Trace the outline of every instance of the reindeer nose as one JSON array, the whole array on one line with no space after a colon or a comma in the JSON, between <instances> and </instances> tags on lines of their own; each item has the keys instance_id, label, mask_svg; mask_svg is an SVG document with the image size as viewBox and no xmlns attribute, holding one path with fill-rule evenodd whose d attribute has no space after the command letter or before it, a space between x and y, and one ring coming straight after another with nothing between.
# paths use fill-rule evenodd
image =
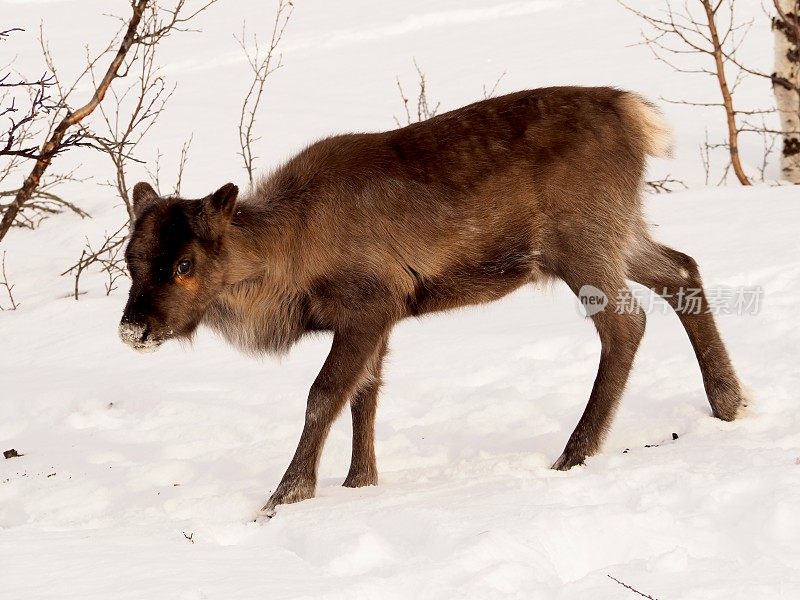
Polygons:
<instances>
[{"instance_id":1,"label":"reindeer nose","mask_svg":"<svg viewBox=\"0 0 800 600\"><path fill-rule=\"evenodd\" d=\"M132 348L140 352L153 352L159 349L164 340L158 337L153 335L149 326L131 322L123 318L118 330L120 339L126 344Z\"/></svg>"},{"instance_id":2,"label":"reindeer nose","mask_svg":"<svg viewBox=\"0 0 800 600\"><path fill-rule=\"evenodd\" d=\"M142 325L137 324L126 321L120 323L118 331L120 339L125 343L133 347L141 346L145 342L146 334L146 327Z\"/></svg>"}]
</instances>

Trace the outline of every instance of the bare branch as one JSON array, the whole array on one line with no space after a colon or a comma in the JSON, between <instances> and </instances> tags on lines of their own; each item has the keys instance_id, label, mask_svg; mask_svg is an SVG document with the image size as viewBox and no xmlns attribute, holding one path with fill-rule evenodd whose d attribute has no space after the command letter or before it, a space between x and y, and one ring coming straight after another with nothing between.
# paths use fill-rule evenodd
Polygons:
<instances>
[{"instance_id":1,"label":"bare branch","mask_svg":"<svg viewBox=\"0 0 800 600\"><path fill-rule=\"evenodd\" d=\"M436 115L440 107L440 101L432 108L430 106L427 91L427 83L425 75L415 59L412 60L418 77L418 85L419 89L417 97L416 121L412 120L412 116L409 106L409 100L405 94L399 79L397 78L397 86L404 106L404 110L406 114L406 125L410 125L414 122L419 122L426 120ZM398 126L402 126L397 117L393 117Z\"/></svg>"},{"instance_id":2,"label":"bare branch","mask_svg":"<svg viewBox=\"0 0 800 600\"><path fill-rule=\"evenodd\" d=\"M642 33L644 42L651 50L656 58L679 72L709 75L715 78L721 97L720 102L702 102L683 100L666 100L669 102L694 106L719 107L724 110L727 133L727 148L731 166L741 185L749 185L750 181L742 166L739 151L739 136L741 129L737 119L737 114L744 114L734 106L733 94L745 75L757 71L750 69L746 71L735 56L753 21L739 23L735 20L733 0L694 0L690 7L689 1L684 2L682 12L675 12L669 0L663 0L663 9L656 15L633 8L618 0L621 5L644 21L649 29ZM697 53L711 62L708 67L686 67L672 60ZM731 79L725 67L730 65L738 68ZM702 14L694 14L692 6L702 10Z\"/></svg>"},{"instance_id":3,"label":"bare branch","mask_svg":"<svg viewBox=\"0 0 800 600\"><path fill-rule=\"evenodd\" d=\"M25 30L24 29L17 27L16 27L4 30L0 30L0 41L5 41L8 36L12 33L17 32L22 32Z\"/></svg>"},{"instance_id":4,"label":"bare branch","mask_svg":"<svg viewBox=\"0 0 800 600\"><path fill-rule=\"evenodd\" d=\"M182 145L179 162L176 182L174 186L174 195L178 196L180 195L183 176L188 159L188 155L193 139L193 133L186 142Z\"/></svg>"},{"instance_id":5,"label":"bare branch","mask_svg":"<svg viewBox=\"0 0 800 600\"><path fill-rule=\"evenodd\" d=\"M417 63L415 58L413 62L419 78L419 90L417 106L417 117L418 121L426 120L436 115L440 106L440 102L437 102L433 109L429 108L427 93L427 84L425 75Z\"/></svg>"},{"instance_id":6,"label":"bare branch","mask_svg":"<svg viewBox=\"0 0 800 600\"><path fill-rule=\"evenodd\" d=\"M412 123L411 114L409 108L409 98L406 96L401 84L399 77L397 77L396 82L401 99L403 103L404 110L406 115L406 125L410 125ZM393 118L398 128L403 126L395 115Z\"/></svg>"},{"instance_id":7,"label":"bare branch","mask_svg":"<svg viewBox=\"0 0 800 600\"><path fill-rule=\"evenodd\" d=\"M154 165L152 169L146 165L144 167L153 186L159 195L163 195L161 188L161 160L163 156L160 149L157 149L157 154L154 161Z\"/></svg>"},{"instance_id":8,"label":"bare branch","mask_svg":"<svg viewBox=\"0 0 800 600\"><path fill-rule=\"evenodd\" d=\"M702 102L670 99L662 96L660 99L667 103L684 105L700 107L724 107L724 104L721 102Z\"/></svg>"},{"instance_id":9,"label":"bare branch","mask_svg":"<svg viewBox=\"0 0 800 600\"><path fill-rule=\"evenodd\" d=\"M12 226L29 229L36 229L47 217L67 212L71 212L82 219L90 216L86 211L53 192L48 191L47 187L53 187L57 184L68 180L77 182L75 178L63 176L56 181L50 181L36 190L30 200L18 214ZM8 205L1 202L2 198L13 197L19 192L16 188L12 190L0 191L0 214L4 214Z\"/></svg>"},{"instance_id":10,"label":"bare branch","mask_svg":"<svg viewBox=\"0 0 800 600\"><path fill-rule=\"evenodd\" d=\"M106 234L99 248L95 250L88 239L78 261L61 273L62 276L74 275L73 297L77 300L81 294L80 289L80 281L83 274L92 267L98 267L100 272L106 275L105 291L108 296L116 287L116 283L119 279L128 277L122 252L127 237L129 222L127 221L111 234Z\"/></svg>"},{"instance_id":11,"label":"bare branch","mask_svg":"<svg viewBox=\"0 0 800 600\"><path fill-rule=\"evenodd\" d=\"M161 115L176 86L167 85L156 59L157 44L145 44L135 48L126 65L126 70L136 75L135 79L126 89L110 89L112 102L98 109L107 130L104 135L91 134L91 138L98 148L108 155L114 167L115 179L105 184L114 188L127 209L128 220L116 231L105 236L98 249L94 249L88 239L77 262L63 274L74 274L74 298L79 299L82 275L93 269L106 274L105 291L108 296L116 287L117 281L128 276L122 253L130 224L134 218L130 188L126 176L128 162L144 162L133 156L136 149ZM181 147L177 178L173 193L178 196L192 140L191 136ZM145 31L152 31L159 27L158 12L150 10L144 14L141 27ZM157 189L159 184L161 153L159 149L155 164ZM94 71L90 68L90 73L94 82Z\"/></svg>"},{"instance_id":12,"label":"bare branch","mask_svg":"<svg viewBox=\"0 0 800 600\"><path fill-rule=\"evenodd\" d=\"M170 192L167 192L161 181L161 159L164 157L159 148L152 168L145 164L145 169L152 184L159 195L163 196L167 195L180 196L183 177L189 157L189 152L193 139L193 133L182 145L179 158L175 181Z\"/></svg>"},{"instance_id":13,"label":"bare branch","mask_svg":"<svg viewBox=\"0 0 800 600\"><path fill-rule=\"evenodd\" d=\"M18 157L35 159L38 155L38 147L31 139L31 127L38 119L52 111L56 106L51 96L50 89L55 83L54 75L46 73L34 80L20 79L12 81L10 72L0 78L0 90L3 94L4 101L8 96L9 90L14 91L19 90L28 95L28 108L22 113L17 105L18 97L14 95L10 95L10 102L5 106L0 107L0 117L8 118L9 126L0 138L0 157Z\"/></svg>"},{"instance_id":14,"label":"bare branch","mask_svg":"<svg viewBox=\"0 0 800 600\"><path fill-rule=\"evenodd\" d=\"M669 174L658 180L649 180L645 182L645 186L650 192L658 194L665 193L671 193L679 189L688 189L688 186L682 181L677 179L671 178Z\"/></svg>"},{"instance_id":15,"label":"bare branch","mask_svg":"<svg viewBox=\"0 0 800 600\"><path fill-rule=\"evenodd\" d=\"M6 254L5 250L2 254L2 258L0 261L0 275L3 277L0 280L0 285L5 291L10 303L10 308L7 309L0 305L0 311L11 310L15 310L21 305L14 298L13 293L14 285L11 284L7 275L5 262ZM0 36L1 39L5 32L1 32Z\"/></svg>"},{"instance_id":16,"label":"bare branch","mask_svg":"<svg viewBox=\"0 0 800 600\"><path fill-rule=\"evenodd\" d=\"M128 162L144 162L135 157L137 147L160 117L176 88L175 84L168 86L156 58L157 44L149 44L135 47L126 65L128 74L135 68L136 78L128 87L119 90L111 88L111 103L98 107L106 131L103 135L93 134L89 136L96 147L105 153L113 164L115 176L113 181L105 184L115 188L127 211L129 219L134 219L129 187L126 177ZM157 6L155 12L152 8L146 12L142 20L141 30L150 31L159 26ZM97 85L94 70L90 65L89 71L93 84Z\"/></svg>"},{"instance_id":17,"label":"bare branch","mask_svg":"<svg viewBox=\"0 0 800 600\"><path fill-rule=\"evenodd\" d=\"M494 83L492 87L487 92L487 88L485 84L483 86L483 98L486 99L492 98L496 94L498 87L500 83L507 73L507 71L503 71Z\"/></svg>"},{"instance_id":18,"label":"bare branch","mask_svg":"<svg viewBox=\"0 0 800 600\"><path fill-rule=\"evenodd\" d=\"M778 132L770 131L762 117L762 122L760 130L757 133L761 136L763 145L762 162L759 168L759 178L761 182L767 181L766 174L769 162L769 159L775 150L778 141L784 132Z\"/></svg>"},{"instance_id":19,"label":"bare branch","mask_svg":"<svg viewBox=\"0 0 800 600\"><path fill-rule=\"evenodd\" d=\"M607 573L607 576L618 584L632 592L644 598L651 600L657 600L652 596L644 593L638 590L630 585L619 580Z\"/></svg>"},{"instance_id":20,"label":"bare branch","mask_svg":"<svg viewBox=\"0 0 800 600\"><path fill-rule=\"evenodd\" d=\"M178 0L174 8L170 9L162 9L155 2L150 7L152 27L145 29L133 39L136 44L143 46L156 44L164 38L174 32L198 32L199 30L184 26L219 0L208 0L192 12L184 13L188 0Z\"/></svg>"},{"instance_id":21,"label":"bare branch","mask_svg":"<svg viewBox=\"0 0 800 600\"><path fill-rule=\"evenodd\" d=\"M74 111L70 111L55 128L48 139L41 147L40 155L37 159L33 168L15 197L14 201L6 210L0 223L0 241L4 238L24 204L30 200L34 191L40 184L42 176L49 167L54 156L60 150L70 128L79 123L95 109L104 98L113 80L118 76L119 70L134 41L140 21L148 0L138 0L132 6L132 15L129 21L126 33L113 60L107 69L100 83L96 88L90 100L86 104Z\"/></svg>"},{"instance_id":22,"label":"bare branch","mask_svg":"<svg viewBox=\"0 0 800 600\"><path fill-rule=\"evenodd\" d=\"M206 0L193 10L188 9L188 0L179 0L169 9L161 7L157 0L131 0L131 15L123 23L121 40L113 57L99 80L95 79L94 67L106 51L101 52L95 59L88 60L86 67L70 88L62 88L46 43L42 44L46 59L60 93L60 100L56 113L60 119L48 132L47 139L38 150L33 167L0 221L0 242L4 238L23 206L30 201L55 156L67 148L79 146L98 147L107 152L113 148L118 156L130 157L126 143L132 141L107 138L102 143L80 123L100 106L109 91L114 95L113 82L117 79L124 78L137 62L146 71L154 66L146 60L147 49L175 31L191 31L185 25L218 0ZM139 95L142 102L126 127L120 127L117 131L137 130L137 135L144 135L169 95L163 96L162 82L154 75L154 87L149 90L150 95ZM86 103L74 110L67 105L67 100L83 77L89 73L94 83L92 96ZM118 33L110 44L116 44ZM117 98L125 98L126 91Z\"/></svg>"},{"instance_id":23,"label":"bare branch","mask_svg":"<svg viewBox=\"0 0 800 600\"><path fill-rule=\"evenodd\" d=\"M253 43L253 50L247 47L247 38L246 25L243 23L241 37L234 36L244 53L252 72L253 78L242 102L238 127L240 147L239 154L242 158L251 186L254 180L255 161L258 157L254 154L253 144L261 138L255 137L255 123L267 80L271 74L282 66L282 55L276 52L280 43L293 11L293 4L291 0L278 0L278 5L273 23L269 45L262 57L258 36L254 34L252 39Z\"/></svg>"},{"instance_id":24,"label":"bare branch","mask_svg":"<svg viewBox=\"0 0 800 600\"><path fill-rule=\"evenodd\" d=\"M705 176L704 185L708 186L710 178L711 164L710 148L708 140L708 131L706 128L705 133L705 140L704 144L700 145L700 152L701 162L703 166Z\"/></svg>"}]
</instances>

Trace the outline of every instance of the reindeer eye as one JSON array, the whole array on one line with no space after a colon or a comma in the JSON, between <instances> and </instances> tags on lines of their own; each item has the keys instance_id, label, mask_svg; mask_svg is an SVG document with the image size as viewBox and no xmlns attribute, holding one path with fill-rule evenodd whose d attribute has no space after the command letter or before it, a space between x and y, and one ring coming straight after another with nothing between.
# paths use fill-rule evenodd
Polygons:
<instances>
[{"instance_id":1,"label":"reindeer eye","mask_svg":"<svg viewBox=\"0 0 800 600\"><path fill-rule=\"evenodd\" d=\"M177 266L176 271L178 275L186 275L190 271L192 264L191 260L187 259L184 259L179 262Z\"/></svg>"}]
</instances>

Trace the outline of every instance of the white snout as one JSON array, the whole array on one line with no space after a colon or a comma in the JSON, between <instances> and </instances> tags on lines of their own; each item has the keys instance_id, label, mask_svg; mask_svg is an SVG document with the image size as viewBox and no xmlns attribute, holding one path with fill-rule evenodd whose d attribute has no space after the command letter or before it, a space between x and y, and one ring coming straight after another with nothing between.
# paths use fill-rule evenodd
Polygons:
<instances>
[{"instance_id":1,"label":"white snout","mask_svg":"<svg viewBox=\"0 0 800 600\"><path fill-rule=\"evenodd\" d=\"M141 325L129 323L120 323L118 332L120 338L123 342L139 352L154 352L160 347L161 341L151 338L145 339L145 327Z\"/></svg>"}]
</instances>

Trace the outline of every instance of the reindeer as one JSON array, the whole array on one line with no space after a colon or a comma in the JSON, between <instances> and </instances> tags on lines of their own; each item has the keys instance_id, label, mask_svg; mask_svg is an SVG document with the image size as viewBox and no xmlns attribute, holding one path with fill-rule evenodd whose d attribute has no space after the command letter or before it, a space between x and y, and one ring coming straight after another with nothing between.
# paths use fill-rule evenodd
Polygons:
<instances>
[{"instance_id":1,"label":"reindeer","mask_svg":"<svg viewBox=\"0 0 800 600\"><path fill-rule=\"evenodd\" d=\"M636 281L656 291L674 306L693 346L714 417L732 421L743 402L742 390L703 294L694 311L682 310L677 300L681 288L703 289L697 264L690 256L653 241L643 218L640 195L647 156L666 157L670 148L669 130L657 108L636 94L611 88L553 87L519 92L482 101L391 132L337 135L314 143L266 177L237 202L238 188L230 182L201 200L159 196L148 183L138 183L132 192L135 221L125 256L133 282L118 332L123 341L137 350L154 350L170 338L190 338L201 323L207 325L247 354L283 353L307 332L333 332L331 350L310 390L301 438L291 463L260 514L273 516L276 506L314 497L320 453L332 423L349 400L353 424L352 458L345 487L377 485L374 426L383 362L392 328L400 319L496 300L526 284L558 278L579 295L586 285L606 296L608 305L590 315L602 342L599 369L585 410L553 469L567 470L599 451L616 409L645 329L645 315L632 299L626 280Z\"/></svg>"}]
</instances>

